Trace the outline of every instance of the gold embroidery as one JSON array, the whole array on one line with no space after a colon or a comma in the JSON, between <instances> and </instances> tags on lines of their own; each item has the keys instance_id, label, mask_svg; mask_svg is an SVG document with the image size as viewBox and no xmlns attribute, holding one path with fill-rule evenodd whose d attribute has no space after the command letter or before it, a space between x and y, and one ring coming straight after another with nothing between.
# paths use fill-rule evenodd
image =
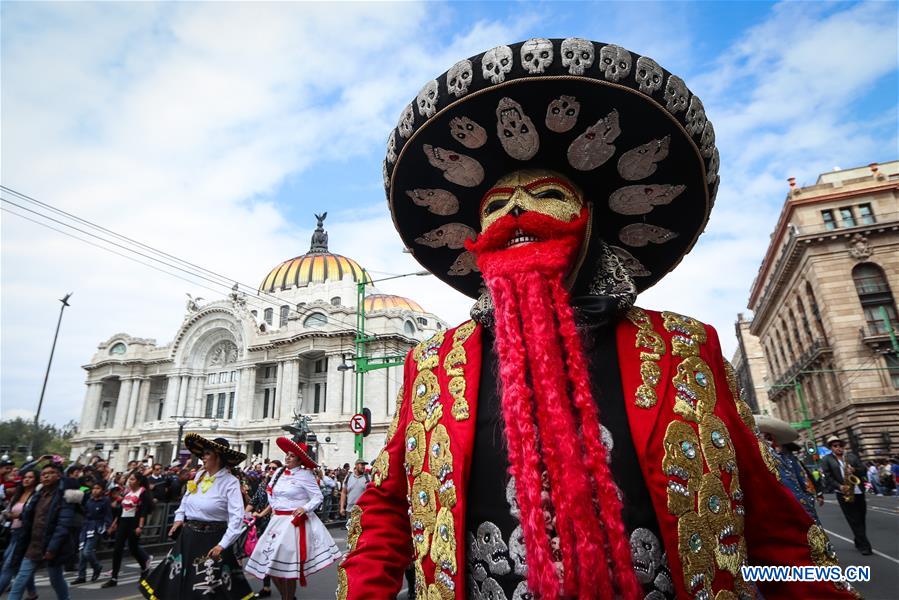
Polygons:
<instances>
[{"instance_id":1,"label":"gold embroidery","mask_svg":"<svg viewBox=\"0 0 899 600\"><path fill-rule=\"evenodd\" d=\"M418 600L426 600L426 584L425 577L421 562L421 558L419 558L414 562L415 576L415 598Z\"/></svg>"},{"instance_id":2,"label":"gold embroidery","mask_svg":"<svg viewBox=\"0 0 899 600\"><path fill-rule=\"evenodd\" d=\"M721 590L715 595L715 600L738 600L737 596L732 592L728 590Z\"/></svg>"},{"instance_id":3,"label":"gold embroidery","mask_svg":"<svg viewBox=\"0 0 899 600\"><path fill-rule=\"evenodd\" d=\"M375 486L376 487L380 487L384 481L389 477L389 454L385 446L372 463L372 480Z\"/></svg>"},{"instance_id":4,"label":"gold embroidery","mask_svg":"<svg viewBox=\"0 0 899 600\"><path fill-rule=\"evenodd\" d=\"M741 394L739 393L736 373L731 363L726 359L722 359L728 388L735 401L741 398Z\"/></svg>"},{"instance_id":5,"label":"gold embroidery","mask_svg":"<svg viewBox=\"0 0 899 600\"><path fill-rule=\"evenodd\" d=\"M430 430L438 422L442 415L443 408L440 402L440 391L438 379L432 369L423 369L418 373L413 384L412 395L412 410L414 419L423 423L426 430Z\"/></svg>"},{"instance_id":6,"label":"gold embroidery","mask_svg":"<svg viewBox=\"0 0 899 600\"><path fill-rule=\"evenodd\" d=\"M348 587L347 576L344 568L340 567L339 566L337 576L338 574L338 586L336 596L337 600L346 600L348 593Z\"/></svg>"},{"instance_id":7,"label":"gold embroidery","mask_svg":"<svg viewBox=\"0 0 899 600\"><path fill-rule=\"evenodd\" d=\"M807 535L808 542L811 552L811 557L814 563L819 566L838 566L836 554L825 532L817 525L812 525L809 529Z\"/></svg>"},{"instance_id":8,"label":"gold embroidery","mask_svg":"<svg viewBox=\"0 0 899 600\"><path fill-rule=\"evenodd\" d=\"M438 424L431 434L428 451L429 460L428 469L440 482L438 493L441 505L452 507L456 502L455 486L451 476L453 469L453 458L449 435L444 425Z\"/></svg>"},{"instance_id":9,"label":"gold embroidery","mask_svg":"<svg viewBox=\"0 0 899 600\"><path fill-rule=\"evenodd\" d=\"M412 536L415 555L419 560L427 556L429 549L430 541L433 530L433 525L427 526L422 522L418 521L413 518L412 523Z\"/></svg>"},{"instance_id":10,"label":"gold embroidery","mask_svg":"<svg viewBox=\"0 0 899 600\"><path fill-rule=\"evenodd\" d=\"M349 524L347 530L347 546L349 553L354 550L362 531L361 519L362 515L362 509L358 504L353 506L350 515Z\"/></svg>"},{"instance_id":11,"label":"gold embroidery","mask_svg":"<svg viewBox=\"0 0 899 600\"><path fill-rule=\"evenodd\" d=\"M711 470L723 470L733 474L736 469L735 454L728 430L723 421L715 415L709 414L701 419L699 426L699 433L702 450L705 460Z\"/></svg>"},{"instance_id":12,"label":"gold embroidery","mask_svg":"<svg viewBox=\"0 0 899 600\"><path fill-rule=\"evenodd\" d=\"M454 401L451 411L454 418L459 421L469 418L471 410L465 397L466 383L463 373L462 366L467 364L467 356L463 345L474 331L476 326L475 321L468 321L457 328L453 335L453 346L444 359L444 368L447 374L451 378L448 384L448 390Z\"/></svg>"},{"instance_id":13,"label":"gold embroidery","mask_svg":"<svg viewBox=\"0 0 899 600\"><path fill-rule=\"evenodd\" d=\"M640 370L642 381L635 394L635 405L642 408L649 408L655 405L658 399L655 387L660 379L661 371L657 363L666 351L665 343L661 336L653 330L651 320L647 313L640 308L632 307L628 312L626 316L637 328L635 348L645 348L648 352L642 350L640 355L641 363Z\"/></svg>"},{"instance_id":14,"label":"gold embroidery","mask_svg":"<svg viewBox=\"0 0 899 600\"><path fill-rule=\"evenodd\" d=\"M769 471L780 481L781 479L777 463L777 460L774 456L774 450L764 439L758 439L758 443L761 455L764 462Z\"/></svg>"},{"instance_id":15,"label":"gold embroidery","mask_svg":"<svg viewBox=\"0 0 899 600\"><path fill-rule=\"evenodd\" d=\"M440 570L455 575L457 570L456 551L456 542L453 516L449 508L442 507L437 516L430 552L430 557Z\"/></svg>"},{"instance_id":16,"label":"gold embroidery","mask_svg":"<svg viewBox=\"0 0 899 600\"><path fill-rule=\"evenodd\" d=\"M671 381L676 389L674 411L686 419L696 422L705 415L713 412L716 401L716 391L714 379L710 368L704 360L697 356L691 356L683 359L678 365L676 374Z\"/></svg>"},{"instance_id":17,"label":"gold embroidery","mask_svg":"<svg viewBox=\"0 0 899 600\"><path fill-rule=\"evenodd\" d=\"M396 401L395 413L386 433L385 442L385 446L388 444L395 434L398 428L401 411L404 400L404 388L402 385L399 389Z\"/></svg>"},{"instance_id":18,"label":"gold embroidery","mask_svg":"<svg viewBox=\"0 0 899 600\"><path fill-rule=\"evenodd\" d=\"M423 466L426 449L424 425L416 421L411 421L407 427L405 433L405 467L408 474L414 476L420 474Z\"/></svg>"},{"instance_id":19,"label":"gold embroidery","mask_svg":"<svg viewBox=\"0 0 899 600\"><path fill-rule=\"evenodd\" d=\"M662 315L665 329L670 332L674 332L672 339L672 353L677 356L686 357L699 355L698 345L707 342L706 330L702 323L690 317L671 312L665 311Z\"/></svg>"},{"instance_id":20,"label":"gold embroidery","mask_svg":"<svg viewBox=\"0 0 899 600\"><path fill-rule=\"evenodd\" d=\"M689 512L681 516L678 522L679 556L681 560L685 585L690 595L698 595L699 590L711 588L715 571L713 554L714 538L704 521L694 512Z\"/></svg>"},{"instance_id":21,"label":"gold embroidery","mask_svg":"<svg viewBox=\"0 0 899 600\"><path fill-rule=\"evenodd\" d=\"M444 340L445 330L441 330L429 339L417 345L413 350L413 359L416 363L419 371L426 369L432 369L437 367L439 363L438 351Z\"/></svg>"},{"instance_id":22,"label":"gold embroidery","mask_svg":"<svg viewBox=\"0 0 899 600\"><path fill-rule=\"evenodd\" d=\"M668 426L664 440L665 453L662 464L663 471L668 479L667 496L669 513L680 515L694 509L694 495L699 488L703 470L698 436L689 424L679 421L672 421Z\"/></svg>"},{"instance_id":23,"label":"gold embroidery","mask_svg":"<svg viewBox=\"0 0 899 600\"><path fill-rule=\"evenodd\" d=\"M436 493L439 487L439 482L433 475L427 472L422 472L414 481L411 494L412 514L413 520L422 522L425 527L432 526L436 519L437 508L436 501Z\"/></svg>"},{"instance_id":24,"label":"gold embroidery","mask_svg":"<svg viewBox=\"0 0 899 600\"><path fill-rule=\"evenodd\" d=\"M698 513L709 529L714 539L714 554L719 567L728 571L735 575L745 560L745 544L742 538L737 534L737 525L729 496L725 491L723 484L717 474L709 472L703 476L699 492L699 500Z\"/></svg>"}]
</instances>

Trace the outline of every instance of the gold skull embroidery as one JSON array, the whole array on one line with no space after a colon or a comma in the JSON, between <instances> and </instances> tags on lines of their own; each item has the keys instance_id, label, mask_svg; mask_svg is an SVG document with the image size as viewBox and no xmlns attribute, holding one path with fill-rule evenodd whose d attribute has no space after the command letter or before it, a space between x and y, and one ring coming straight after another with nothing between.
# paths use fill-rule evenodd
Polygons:
<instances>
[{"instance_id":1,"label":"gold skull embroidery","mask_svg":"<svg viewBox=\"0 0 899 600\"><path fill-rule=\"evenodd\" d=\"M664 440L665 453L662 463L663 471L668 478L667 496L669 513L679 515L694 509L694 495L698 491L703 470L698 436L689 424L679 421L672 421L667 428Z\"/></svg>"},{"instance_id":2,"label":"gold skull embroidery","mask_svg":"<svg viewBox=\"0 0 899 600\"><path fill-rule=\"evenodd\" d=\"M714 415L708 413L699 423L699 433L703 454L708 465L711 470L723 470L733 474L736 469L735 454L732 442L727 428L721 419Z\"/></svg>"},{"instance_id":3,"label":"gold skull embroidery","mask_svg":"<svg viewBox=\"0 0 899 600\"><path fill-rule=\"evenodd\" d=\"M716 401L716 391L715 384L711 370L708 364L697 356L691 356L684 359L677 367L677 373L672 381L676 391L674 411L681 416L691 421L698 422L702 416L713 412Z\"/></svg>"},{"instance_id":4,"label":"gold skull embroidery","mask_svg":"<svg viewBox=\"0 0 899 600\"><path fill-rule=\"evenodd\" d=\"M728 571L732 574L736 574L746 558L745 540L738 534L736 519L732 511L731 501L724 488L723 484L716 473L708 473L703 476L699 492L699 503L698 510L699 516L708 527L713 537L713 546L715 558L719 567Z\"/></svg>"}]
</instances>

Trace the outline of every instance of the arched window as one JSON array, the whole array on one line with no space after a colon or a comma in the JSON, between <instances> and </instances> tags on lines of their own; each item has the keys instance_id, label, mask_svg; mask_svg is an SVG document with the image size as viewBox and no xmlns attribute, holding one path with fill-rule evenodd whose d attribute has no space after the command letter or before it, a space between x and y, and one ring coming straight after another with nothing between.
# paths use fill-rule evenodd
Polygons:
<instances>
[{"instance_id":1,"label":"arched window","mask_svg":"<svg viewBox=\"0 0 899 600\"><path fill-rule=\"evenodd\" d=\"M264 312L264 319L265 323L271 326L273 323L273 308L266 308Z\"/></svg>"},{"instance_id":2,"label":"arched window","mask_svg":"<svg viewBox=\"0 0 899 600\"><path fill-rule=\"evenodd\" d=\"M288 315L290 308L287 304L280 307L279 322L279 328L287 327Z\"/></svg>"},{"instance_id":3,"label":"arched window","mask_svg":"<svg viewBox=\"0 0 899 600\"><path fill-rule=\"evenodd\" d=\"M126 346L123 342L118 342L111 347L109 351L109 355L122 355L126 353Z\"/></svg>"},{"instance_id":4,"label":"arched window","mask_svg":"<svg viewBox=\"0 0 899 600\"><path fill-rule=\"evenodd\" d=\"M814 341L815 337L812 331L805 306L802 300L801 296L797 296L797 308L802 325L803 330L808 338L810 340Z\"/></svg>"},{"instance_id":5,"label":"arched window","mask_svg":"<svg viewBox=\"0 0 899 600\"><path fill-rule=\"evenodd\" d=\"M304 321L304 327L310 328L323 326L327 324L328 322L327 316L325 314L316 312L308 316Z\"/></svg>"},{"instance_id":6,"label":"arched window","mask_svg":"<svg viewBox=\"0 0 899 600\"><path fill-rule=\"evenodd\" d=\"M412 322L407 320L404 324L404 331L407 336L414 336L416 332L415 326Z\"/></svg>"},{"instance_id":7,"label":"arched window","mask_svg":"<svg viewBox=\"0 0 899 600\"><path fill-rule=\"evenodd\" d=\"M788 309L788 317L790 324L790 332L792 335L793 344L794 342L796 344L798 349L801 350L803 347L803 341L799 335L798 328L798 322L794 313L792 309Z\"/></svg>"},{"instance_id":8,"label":"arched window","mask_svg":"<svg viewBox=\"0 0 899 600\"><path fill-rule=\"evenodd\" d=\"M340 306L341 304L341 298L338 296L334 296L336 297L332 297L330 301L333 306Z\"/></svg>"},{"instance_id":9,"label":"arched window","mask_svg":"<svg viewBox=\"0 0 899 600\"><path fill-rule=\"evenodd\" d=\"M854 268L852 272L853 278L866 321L866 334L871 335L886 335L889 331L887 324L887 319L895 332L899 325L895 303L888 283L882 269L878 265L871 263L861 263Z\"/></svg>"}]
</instances>

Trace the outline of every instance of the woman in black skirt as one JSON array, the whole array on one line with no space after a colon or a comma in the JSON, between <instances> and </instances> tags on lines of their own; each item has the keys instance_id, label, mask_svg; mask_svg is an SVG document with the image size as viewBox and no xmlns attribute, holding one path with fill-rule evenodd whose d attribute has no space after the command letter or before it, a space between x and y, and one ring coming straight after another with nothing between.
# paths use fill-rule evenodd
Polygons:
<instances>
[{"instance_id":1,"label":"woman in black skirt","mask_svg":"<svg viewBox=\"0 0 899 600\"><path fill-rule=\"evenodd\" d=\"M153 500L148 488L147 478L137 470L133 470L127 478L118 514L108 529L110 535L114 534L113 565L111 578L100 587L107 588L116 586L126 543L132 556L139 562L142 571L147 569L150 564L150 557L140 545L139 539L146 517L153 511Z\"/></svg>"},{"instance_id":2,"label":"woman in black skirt","mask_svg":"<svg viewBox=\"0 0 899 600\"><path fill-rule=\"evenodd\" d=\"M203 459L204 467L188 485L169 535L177 540L166 557L150 574L140 580L140 590L144 597L153 600L185 599L206 600L246 600L254 596L231 547L243 528L244 506L240 481L231 470L246 458L245 454L233 451L225 438L206 439L195 433L185 435L185 446L194 454Z\"/></svg>"}]
</instances>

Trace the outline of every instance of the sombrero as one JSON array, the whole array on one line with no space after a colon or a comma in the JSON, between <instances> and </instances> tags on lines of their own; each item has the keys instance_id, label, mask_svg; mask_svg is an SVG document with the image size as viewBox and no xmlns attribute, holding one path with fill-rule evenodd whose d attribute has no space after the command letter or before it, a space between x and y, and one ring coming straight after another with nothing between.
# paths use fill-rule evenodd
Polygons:
<instances>
[{"instance_id":1,"label":"sombrero","mask_svg":"<svg viewBox=\"0 0 899 600\"><path fill-rule=\"evenodd\" d=\"M286 437L277 437L276 442L280 449L286 453L292 453L298 457L303 466L310 469L314 469L318 467L317 463L310 457L307 443L296 442Z\"/></svg>"},{"instance_id":2,"label":"sombrero","mask_svg":"<svg viewBox=\"0 0 899 600\"><path fill-rule=\"evenodd\" d=\"M481 281L473 256L464 249L464 241L479 232L479 204L486 191L502 176L519 169L544 169L561 173L577 185L593 207L591 242L585 260L596 260L597 239L604 240L632 275L639 292L655 284L689 252L707 223L717 190L719 157L713 127L706 117L703 104L680 79L650 59L617 46L578 38L556 39L537 38L507 46L502 45L453 65L447 72L427 83L403 112L396 128L390 133L382 172L392 218L406 246L422 265L451 286L472 297L478 297Z\"/></svg>"},{"instance_id":3,"label":"sombrero","mask_svg":"<svg viewBox=\"0 0 899 600\"><path fill-rule=\"evenodd\" d=\"M246 454L237 451L230 448L230 444L226 438L216 438L212 440L205 438L196 433L191 432L186 434L184 440L184 444L189 451L196 456L201 457L206 450L210 450L222 456L224 462L230 466L235 466L246 459Z\"/></svg>"},{"instance_id":4,"label":"sombrero","mask_svg":"<svg viewBox=\"0 0 899 600\"><path fill-rule=\"evenodd\" d=\"M782 445L793 441L799 438L799 433L791 427L789 423L777 418L764 415L757 415L755 419L757 426L761 432L770 434L778 445Z\"/></svg>"}]
</instances>

